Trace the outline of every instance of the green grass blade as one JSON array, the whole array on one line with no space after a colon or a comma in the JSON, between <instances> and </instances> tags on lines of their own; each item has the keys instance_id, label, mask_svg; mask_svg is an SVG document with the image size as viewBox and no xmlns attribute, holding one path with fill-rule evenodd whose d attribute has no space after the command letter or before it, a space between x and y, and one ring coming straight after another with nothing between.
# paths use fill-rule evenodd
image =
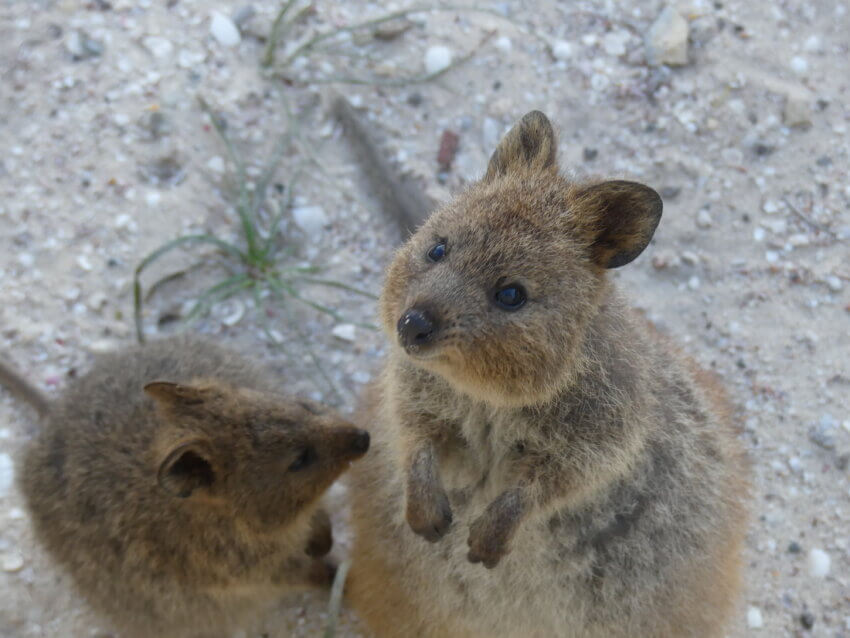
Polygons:
<instances>
[{"instance_id":1,"label":"green grass blade","mask_svg":"<svg viewBox=\"0 0 850 638\"><path fill-rule=\"evenodd\" d=\"M147 267L172 250L182 245L192 243L205 243L213 245L225 252L234 256L241 261L245 261L245 256L237 247L214 236L203 234L181 236L164 244L149 254L139 263L134 272L133 288L134 292L134 318L138 343L144 343L144 336L142 326L142 310L143 298L140 278L142 273Z\"/></svg>"},{"instance_id":2,"label":"green grass blade","mask_svg":"<svg viewBox=\"0 0 850 638\"><path fill-rule=\"evenodd\" d=\"M248 255L253 256L256 252L256 231L247 188L247 178L245 165L232 143L221 121L215 114L203 97L199 95L197 99L201 108L209 117L214 129L224 143L228 156L236 168L237 172L238 194L235 208L241 223Z\"/></svg>"},{"instance_id":3,"label":"green grass blade","mask_svg":"<svg viewBox=\"0 0 850 638\"><path fill-rule=\"evenodd\" d=\"M356 288L338 281L311 277L296 276L296 279L308 283L341 289L356 294L369 298L373 300L377 300L378 296L370 292Z\"/></svg>"},{"instance_id":4,"label":"green grass blade","mask_svg":"<svg viewBox=\"0 0 850 638\"><path fill-rule=\"evenodd\" d=\"M267 67L274 65L275 53L280 39L283 35L285 23L284 20L291 7L295 4L296 0L288 0L283 6L276 16L271 28L262 60L261 65Z\"/></svg>"}]
</instances>

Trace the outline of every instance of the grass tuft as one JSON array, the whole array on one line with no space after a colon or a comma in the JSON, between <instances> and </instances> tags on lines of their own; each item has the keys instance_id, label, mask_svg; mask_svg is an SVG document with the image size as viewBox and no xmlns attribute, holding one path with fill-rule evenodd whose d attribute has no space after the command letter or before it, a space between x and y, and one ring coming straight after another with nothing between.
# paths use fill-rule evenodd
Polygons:
<instances>
[{"instance_id":1,"label":"grass tuft","mask_svg":"<svg viewBox=\"0 0 850 638\"><path fill-rule=\"evenodd\" d=\"M239 220L237 237L231 241L211 234L189 234L180 236L159 246L140 261L134 272L133 287L135 328L138 341L144 344L143 305L166 282L182 277L187 269L177 271L164 276L150 286L147 294L143 291L142 277L146 270L163 257L175 250L206 246L214 248L220 265L227 270L228 276L200 293L184 319L187 323L207 314L215 304L246 291L254 295L256 308L269 336L267 298L283 306L288 325L296 331L300 331L289 304L296 303L309 307L338 321L346 321L338 311L311 299L304 291L304 287L317 286L331 287L373 299L377 296L346 283L321 277L321 267L286 264L284 258L293 251L292 245L288 245L281 231L281 224L292 205L294 187L300 177L300 170L296 170L285 187L286 197L274 205L270 202L267 193L286 151L294 138L290 127L283 133L253 190L249 189L245 162L234 146L227 132L225 122L215 114L203 98L198 97L199 105L209 117L215 130L225 145L227 154L235 170L236 192L233 203ZM330 382L314 354L311 359L319 368L324 380ZM368 329L376 329L368 323L350 322Z\"/></svg>"}]
</instances>

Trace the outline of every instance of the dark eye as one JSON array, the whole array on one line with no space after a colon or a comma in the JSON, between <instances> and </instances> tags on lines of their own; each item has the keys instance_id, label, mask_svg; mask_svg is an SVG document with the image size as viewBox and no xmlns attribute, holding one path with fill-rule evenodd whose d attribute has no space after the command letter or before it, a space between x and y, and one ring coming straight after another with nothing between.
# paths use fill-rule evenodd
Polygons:
<instances>
[{"instance_id":1,"label":"dark eye","mask_svg":"<svg viewBox=\"0 0 850 638\"><path fill-rule=\"evenodd\" d=\"M312 446L309 446L304 448L294 462L289 466L288 471L295 472L305 469L317 461L318 456L315 450Z\"/></svg>"},{"instance_id":2,"label":"dark eye","mask_svg":"<svg viewBox=\"0 0 850 638\"><path fill-rule=\"evenodd\" d=\"M524 288L518 284L511 284L498 290L495 295L495 300L498 306L506 310L516 310L524 305L527 297Z\"/></svg>"},{"instance_id":3,"label":"dark eye","mask_svg":"<svg viewBox=\"0 0 850 638\"><path fill-rule=\"evenodd\" d=\"M434 262L437 262L444 258L446 254L446 245L445 241L441 241L435 245L428 251L427 255L430 260Z\"/></svg>"}]
</instances>

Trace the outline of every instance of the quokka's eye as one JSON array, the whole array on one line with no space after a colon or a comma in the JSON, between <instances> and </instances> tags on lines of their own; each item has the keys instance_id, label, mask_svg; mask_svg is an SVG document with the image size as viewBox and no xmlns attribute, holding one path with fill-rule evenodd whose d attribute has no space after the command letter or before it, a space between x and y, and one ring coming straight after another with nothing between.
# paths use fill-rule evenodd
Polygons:
<instances>
[{"instance_id":1,"label":"quokka's eye","mask_svg":"<svg viewBox=\"0 0 850 638\"><path fill-rule=\"evenodd\" d=\"M437 262L441 260L445 257L447 250L446 244L444 240L435 245L428 251L427 255L429 260L433 262Z\"/></svg>"},{"instance_id":2,"label":"quokka's eye","mask_svg":"<svg viewBox=\"0 0 850 638\"><path fill-rule=\"evenodd\" d=\"M289 467L287 471L296 472L305 469L317 461L318 456L315 450L312 446L308 446L303 449L295 460Z\"/></svg>"},{"instance_id":3,"label":"quokka's eye","mask_svg":"<svg viewBox=\"0 0 850 638\"><path fill-rule=\"evenodd\" d=\"M495 294L495 302L502 309L511 311L516 310L523 306L527 298L525 290L521 285L514 283L500 288Z\"/></svg>"}]
</instances>

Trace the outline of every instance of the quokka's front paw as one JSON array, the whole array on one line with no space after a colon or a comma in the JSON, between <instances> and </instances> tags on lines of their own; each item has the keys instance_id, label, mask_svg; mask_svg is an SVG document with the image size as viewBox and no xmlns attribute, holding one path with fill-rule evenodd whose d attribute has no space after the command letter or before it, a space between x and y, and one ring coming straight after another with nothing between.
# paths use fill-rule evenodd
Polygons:
<instances>
[{"instance_id":1,"label":"quokka's front paw","mask_svg":"<svg viewBox=\"0 0 850 638\"><path fill-rule=\"evenodd\" d=\"M408 501L406 513L407 521L413 531L430 542L436 542L444 536L450 527L453 519L451 508L445 491L441 489L432 491L428 498Z\"/></svg>"},{"instance_id":2,"label":"quokka's front paw","mask_svg":"<svg viewBox=\"0 0 850 638\"><path fill-rule=\"evenodd\" d=\"M469 549L467 557L471 563L481 563L488 569L493 569L510 550L506 539L502 533L491 524L491 520L485 515L481 516L472 523L467 542Z\"/></svg>"}]
</instances>

